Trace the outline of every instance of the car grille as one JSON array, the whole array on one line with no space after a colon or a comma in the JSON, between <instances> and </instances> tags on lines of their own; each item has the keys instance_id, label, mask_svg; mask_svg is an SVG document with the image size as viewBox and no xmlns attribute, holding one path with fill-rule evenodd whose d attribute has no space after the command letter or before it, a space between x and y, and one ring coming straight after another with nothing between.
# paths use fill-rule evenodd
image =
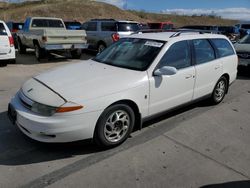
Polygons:
<instances>
[{"instance_id":1,"label":"car grille","mask_svg":"<svg viewBox=\"0 0 250 188\"><path fill-rule=\"evenodd\" d=\"M244 59L250 59L250 52L237 52L238 57Z\"/></svg>"},{"instance_id":2,"label":"car grille","mask_svg":"<svg viewBox=\"0 0 250 188\"><path fill-rule=\"evenodd\" d=\"M24 107L30 110L31 110L32 106L32 105L34 102L30 99L24 95L22 91L21 92L20 90L18 95L21 102Z\"/></svg>"}]
</instances>

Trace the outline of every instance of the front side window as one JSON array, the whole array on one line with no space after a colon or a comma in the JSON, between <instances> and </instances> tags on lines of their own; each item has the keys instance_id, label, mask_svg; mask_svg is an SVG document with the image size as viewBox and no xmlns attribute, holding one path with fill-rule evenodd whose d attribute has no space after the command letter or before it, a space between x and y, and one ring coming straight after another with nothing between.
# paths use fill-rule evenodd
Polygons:
<instances>
[{"instance_id":1,"label":"front side window","mask_svg":"<svg viewBox=\"0 0 250 188\"><path fill-rule=\"evenodd\" d=\"M214 50L208 40L204 39L195 39L197 40L193 40L194 48L195 52L195 56L196 64L201 64L214 60L216 58Z\"/></svg>"},{"instance_id":2,"label":"front side window","mask_svg":"<svg viewBox=\"0 0 250 188\"><path fill-rule=\"evenodd\" d=\"M0 36L7 35L7 32L3 24L1 22L0 24Z\"/></svg>"},{"instance_id":3,"label":"front side window","mask_svg":"<svg viewBox=\"0 0 250 188\"><path fill-rule=\"evenodd\" d=\"M159 41L146 39L130 38L123 38L118 41L119 42L114 43L98 55L92 60L102 63L118 67L130 69L135 70L144 71L149 67L161 50L165 43L164 41Z\"/></svg>"},{"instance_id":4,"label":"front side window","mask_svg":"<svg viewBox=\"0 0 250 188\"><path fill-rule=\"evenodd\" d=\"M191 60L190 49L187 41L181 41L173 44L167 51L160 61L158 68L160 68L164 66L169 66L177 68L175 69L180 69L185 68L191 66Z\"/></svg>"},{"instance_id":5,"label":"front side window","mask_svg":"<svg viewBox=\"0 0 250 188\"><path fill-rule=\"evenodd\" d=\"M212 41L216 48L217 48L219 57L224 57L228 56L236 54L235 53L232 47L228 41L224 39L212 39Z\"/></svg>"}]
</instances>

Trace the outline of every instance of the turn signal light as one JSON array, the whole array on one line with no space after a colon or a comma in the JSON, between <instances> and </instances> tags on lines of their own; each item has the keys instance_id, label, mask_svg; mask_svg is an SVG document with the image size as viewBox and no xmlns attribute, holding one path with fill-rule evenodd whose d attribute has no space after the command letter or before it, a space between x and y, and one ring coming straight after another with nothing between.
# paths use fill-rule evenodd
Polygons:
<instances>
[{"instance_id":1,"label":"turn signal light","mask_svg":"<svg viewBox=\"0 0 250 188\"><path fill-rule=\"evenodd\" d=\"M75 106L63 107L64 106L57 108L56 112L59 113L69 112L81 109L84 107L82 106Z\"/></svg>"}]
</instances>

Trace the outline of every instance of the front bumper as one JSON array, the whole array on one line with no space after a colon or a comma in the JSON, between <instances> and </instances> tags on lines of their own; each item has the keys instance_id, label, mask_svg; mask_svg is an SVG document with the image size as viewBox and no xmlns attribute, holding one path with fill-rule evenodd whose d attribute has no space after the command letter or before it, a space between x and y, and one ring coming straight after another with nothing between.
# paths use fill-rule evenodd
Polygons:
<instances>
[{"instance_id":1,"label":"front bumper","mask_svg":"<svg viewBox=\"0 0 250 188\"><path fill-rule=\"evenodd\" d=\"M33 139L41 142L56 143L70 142L92 138L93 138L95 126L98 119L101 113L101 111L92 112L88 113L71 115L61 115L63 114L58 115L56 114L52 116L48 117L42 116L34 113L25 107L24 107L19 98L17 94L11 101L9 105L8 113L11 120L13 124L17 125L17 126L24 134Z\"/></svg>"},{"instance_id":2,"label":"front bumper","mask_svg":"<svg viewBox=\"0 0 250 188\"><path fill-rule=\"evenodd\" d=\"M88 44L46 44L43 46L46 50L50 51L51 50L69 50L80 49L84 49L88 48Z\"/></svg>"}]
</instances>

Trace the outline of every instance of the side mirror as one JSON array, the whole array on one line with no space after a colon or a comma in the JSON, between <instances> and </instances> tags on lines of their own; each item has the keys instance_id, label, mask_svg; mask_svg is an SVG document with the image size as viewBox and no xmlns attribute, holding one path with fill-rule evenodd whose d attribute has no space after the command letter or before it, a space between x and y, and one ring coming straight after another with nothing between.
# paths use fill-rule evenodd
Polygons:
<instances>
[{"instance_id":1,"label":"side mirror","mask_svg":"<svg viewBox=\"0 0 250 188\"><path fill-rule=\"evenodd\" d=\"M167 66L163 66L162 68L155 70L153 75L156 76L173 75L174 75L178 72L176 68L175 67Z\"/></svg>"}]
</instances>

